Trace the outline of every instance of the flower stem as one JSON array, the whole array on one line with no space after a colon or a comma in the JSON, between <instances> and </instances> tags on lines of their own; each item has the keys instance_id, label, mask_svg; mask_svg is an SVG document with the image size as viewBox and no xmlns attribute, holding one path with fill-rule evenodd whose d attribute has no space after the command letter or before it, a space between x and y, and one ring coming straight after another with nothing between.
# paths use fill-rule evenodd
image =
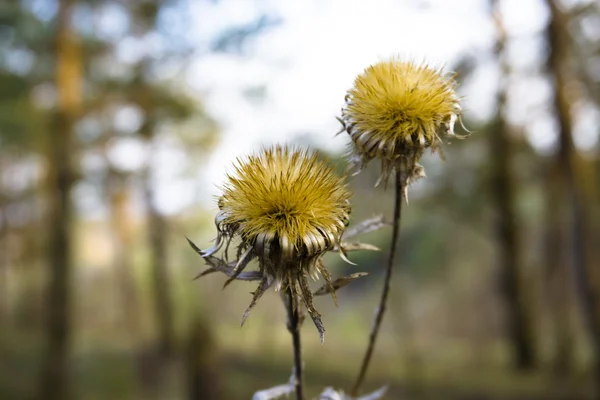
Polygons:
<instances>
[{"instance_id":1,"label":"flower stem","mask_svg":"<svg viewBox=\"0 0 600 400\"><path fill-rule=\"evenodd\" d=\"M295 378L294 380L296 396L296 400L304 400L303 387L303 374L301 350L300 331L300 315L298 306L295 306L295 295L291 288L287 288L287 294L288 300L287 304L288 322L288 329L292 336L294 355L294 372Z\"/></svg>"},{"instance_id":2,"label":"flower stem","mask_svg":"<svg viewBox=\"0 0 600 400\"><path fill-rule=\"evenodd\" d=\"M360 371L352 391L352 396L357 396L364 381L368 367L370 362L386 308L390 290L392 273L399 240L399 235L403 197L403 192L404 180L401 173L395 172L395 201L391 247L384 279L384 283L378 308L377 308L375 320L371 330L367 349L361 365Z\"/></svg>"}]
</instances>

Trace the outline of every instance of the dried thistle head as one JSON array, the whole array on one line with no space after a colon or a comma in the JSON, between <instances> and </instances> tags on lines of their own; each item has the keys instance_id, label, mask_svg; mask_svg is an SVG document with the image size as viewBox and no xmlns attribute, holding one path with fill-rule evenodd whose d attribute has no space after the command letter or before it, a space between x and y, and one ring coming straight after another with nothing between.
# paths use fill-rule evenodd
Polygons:
<instances>
[{"instance_id":1,"label":"dried thistle head","mask_svg":"<svg viewBox=\"0 0 600 400\"><path fill-rule=\"evenodd\" d=\"M336 175L332 167L319 159L316 153L282 146L274 146L237 163L233 174L227 176L222 196L218 199L219 211L215 219L218 232L215 245L210 249L198 252L210 263L216 260L212 255L225 245L224 264L228 265L228 249L234 238L238 241L236 262L232 263L227 284L238 277L251 260L258 259L261 282L243 318L243 322L264 291L274 284L276 290L289 288L296 298L301 299L323 337L324 330L318 313L314 308L307 278L322 276L331 285L331 278L321 259L324 253L335 248L341 249L340 243L342 234L349 221L350 211L350 194L342 178ZM221 270L213 265L214 270Z\"/></svg>"},{"instance_id":2,"label":"dried thistle head","mask_svg":"<svg viewBox=\"0 0 600 400\"><path fill-rule=\"evenodd\" d=\"M435 151L443 136L454 136L454 125L461 113L460 101L455 91L455 82L451 76L443 74L441 70L413 62L392 59L370 66L356 78L353 87L348 91L340 120L352 140L350 158L351 162L360 167L359 172L371 159L378 158L382 161L381 175L376 185L382 180L386 183L393 169L400 174L405 187L413 181L425 176L424 169L417 163L428 147Z\"/></svg>"}]
</instances>

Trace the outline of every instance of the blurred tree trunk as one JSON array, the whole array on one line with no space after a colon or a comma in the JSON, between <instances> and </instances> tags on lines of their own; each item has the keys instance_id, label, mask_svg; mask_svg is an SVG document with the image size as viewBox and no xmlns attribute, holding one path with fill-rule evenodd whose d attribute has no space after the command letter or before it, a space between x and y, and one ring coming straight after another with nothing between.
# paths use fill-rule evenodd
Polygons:
<instances>
[{"instance_id":1,"label":"blurred tree trunk","mask_svg":"<svg viewBox=\"0 0 600 400\"><path fill-rule=\"evenodd\" d=\"M188 400L218 400L223 398L219 381L219 372L221 368L219 358L219 354L216 345L214 336L210 326L206 320L199 316L197 316L191 320L185 351L185 358Z\"/></svg>"},{"instance_id":2,"label":"blurred tree trunk","mask_svg":"<svg viewBox=\"0 0 600 400\"><path fill-rule=\"evenodd\" d=\"M71 285L72 259L71 255L72 241L71 229L72 205L70 194L75 176L72 157L74 149L73 143L74 126L81 100L82 86L82 64L80 46L71 25L74 6L74 0L61 0L58 4L56 47L56 84L58 99L54 129L48 141L49 149L48 161L49 213L48 233L49 243L49 286L45 303L47 349L42 365L39 398L46 400L62 400L70 397L68 385L69 365L69 353L71 334Z\"/></svg>"},{"instance_id":3,"label":"blurred tree trunk","mask_svg":"<svg viewBox=\"0 0 600 400\"><path fill-rule=\"evenodd\" d=\"M173 314L171 299L170 281L167 266L167 245L168 227L164 217L159 212L154 205L154 193L150 182L147 182L145 190L146 202L148 207L149 237L153 286L154 291L155 313L159 334L158 345L160 350L163 355L168 356L172 354L174 346L174 337Z\"/></svg>"},{"instance_id":4,"label":"blurred tree trunk","mask_svg":"<svg viewBox=\"0 0 600 400\"><path fill-rule=\"evenodd\" d=\"M564 181L565 191L569 205L574 274L584 312L586 323L595 354L595 381L600 385L600 304L597 290L592 279L594 275L592 259L591 219L592 215L586 202L586 195L581 174L581 162L575 148L572 136L571 93L568 88L571 81L569 77L572 72L569 48L570 39L567 24L567 17L556 1L546 0L551 14L551 19L548 28L548 41L550 49L548 60L548 70L554 79L554 105L559 124L559 147L556 157L556 161L561 167L561 174ZM600 387L596 394L600 399Z\"/></svg>"},{"instance_id":5,"label":"blurred tree trunk","mask_svg":"<svg viewBox=\"0 0 600 400\"><path fill-rule=\"evenodd\" d=\"M582 170L585 177L584 182L585 189L586 194L585 198L586 208L590 214L590 219L588 223L590 227L589 237L587 242L589 251L590 260L588 265L591 268L590 275L595 285L594 290L596 294L596 317L600 326L600 245L596 245L600 242L600 139L595 154L586 160L582 166ZM600 102L596 105L600 108Z\"/></svg>"},{"instance_id":6,"label":"blurred tree trunk","mask_svg":"<svg viewBox=\"0 0 600 400\"><path fill-rule=\"evenodd\" d=\"M501 67L501 75L497 98L497 114L490 133L490 150L493 167L492 192L496 204L497 214L497 231L499 247L498 255L501 271L501 284L507 307L508 326L509 334L514 350L514 361L517 368L532 368L535 364L535 346L534 321L530 299L526 297L526 288L523 265L522 240L517 220L516 193L516 184L515 175L512 169L512 159L516 150L511 141L510 128L506 122L504 114L506 106L509 68L504 58L504 52L506 41L506 34L498 8L498 0L492 0L491 5L497 31L496 55Z\"/></svg>"},{"instance_id":7,"label":"blurred tree trunk","mask_svg":"<svg viewBox=\"0 0 600 400\"><path fill-rule=\"evenodd\" d=\"M574 328L571 317L573 306L572 278L569 267L570 263L566 256L568 252L568 236L565 230L565 203L563 198L564 188L561 178L561 166L554 160L549 161L545 181L545 257L544 261L547 281L547 297L552 320L553 332L556 347L553 362L553 369L558 376L566 376L572 368L575 341L574 334Z\"/></svg>"},{"instance_id":8,"label":"blurred tree trunk","mask_svg":"<svg viewBox=\"0 0 600 400\"><path fill-rule=\"evenodd\" d=\"M120 295L118 309L122 310L123 326L127 327L130 337L135 340L140 331L140 316L135 279L133 273L132 251L133 245L133 232L132 221L128 211L129 199L129 193L126 180L126 174L110 167L108 173L108 189L111 213L111 221L112 229L115 234L113 242L115 251L114 268Z\"/></svg>"},{"instance_id":9,"label":"blurred tree trunk","mask_svg":"<svg viewBox=\"0 0 600 400\"><path fill-rule=\"evenodd\" d=\"M7 203L4 188L0 186L0 326L8 326L10 313L9 284L9 253L10 249L8 244L8 240L7 236L8 232L7 223L8 225L6 207ZM1 171L5 170L5 161L3 155L0 153L0 169Z\"/></svg>"},{"instance_id":10,"label":"blurred tree trunk","mask_svg":"<svg viewBox=\"0 0 600 400\"><path fill-rule=\"evenodd\" d=\"M569 12L569 24L572 29L571 36L575 35L576 39L569 42L574 59L577 78L580 82L578 89L587 95L587 99L598 109L600 105L600 80L595 74L598 69L595 63L600 52L600 42L589 28L589 21L597 21L600 17L600 2L584 2L574 6ZM598 141L594 151L590 153L588 158L580 157L585 178L583 183L586 190L586 203L591 214L591 240L590 244L592 261L592 265L600 265L600 246L593 245L600 241L600 141ZM592 271L597 273L595 278L596 290L600 292L600 267ZM588 128L591 130L595 128L595 132L589 133L599 135L600 131L596 126Z\"/></svg>"},{"instance_id":11,"label":"blurred tree trunk","mask_svg":"<svg viewBox=\"0 0 600 400\"><path fill-rule=\"evenodd\" d=\"M164 356L172 355L174 348L174 327L169 274L167 264L168 224L165 218L156 207L156 195L152 180L152 167L154 160L153 142L155 131L155 127L152 121L151 110L146 110L147 120L142 132L148 144L149 153L147 164L142 174L144 183L144 195L148 225L148 240L150 256L154 303L154 310L158 331L158 346L160 353Z\"/></svg>"},{"instance_id":12,"label":"blurred tree trunk","mask_svg":"<svg viewBox=\"0 0 600 400\"><path fill-rule=\"evenodd\" d=\"M9 252L10 250L7 243L6 234L4 226L5 221L1 221L2 225L0 228L0 326L7 327L10 322L10 301L9 294L10 296L9 285ZM2 210L4 209L0 208L0 219L3 215Z\"/></svg>"}]
</instances>

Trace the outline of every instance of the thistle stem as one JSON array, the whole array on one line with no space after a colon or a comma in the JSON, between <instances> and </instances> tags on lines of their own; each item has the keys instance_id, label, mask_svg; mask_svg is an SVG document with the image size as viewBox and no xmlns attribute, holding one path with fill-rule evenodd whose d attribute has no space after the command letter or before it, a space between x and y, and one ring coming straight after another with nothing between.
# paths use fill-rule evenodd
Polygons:
<instances>
[{"instance_id":1,"label":"thistle stem","mask_svg":"<svg viewBox=\"0 0 600 400\"><path fill-rule=\"evenodd\" d=\"M301 350L300 331L300 319L299 308L294 306L295 295L291 288L287 288L287 295L288 299L286 308L288 315L288 329L292 336L294 355L294 372L295 378L294 380L296 396L296 400L304 400L303 387L303 374Z\"/></svg>"},{"instance_id":2,"label":"thistle stem","mask_svg":"<svg viewBox=\"0 0 600 400\"><path fill-rule=\"evenodd\" d=\"M386 310L391 284L392 273L398 244L403 196L403 191L404 181L400 173L395 172L395 199L393 225L390 251L379 305L376 312L376 316L370 333L368 346L361 365L360 371L352 391L352 396L357 396L364 381L375 346L378 335L383 319Z\"/></svg>"}]
</instances>

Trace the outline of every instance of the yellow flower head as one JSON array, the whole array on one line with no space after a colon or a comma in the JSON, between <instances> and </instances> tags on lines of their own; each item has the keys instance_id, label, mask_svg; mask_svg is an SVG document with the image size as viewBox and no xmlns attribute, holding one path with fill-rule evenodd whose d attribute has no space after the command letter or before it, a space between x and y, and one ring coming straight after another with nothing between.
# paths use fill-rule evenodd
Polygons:
<instances>
[{"instance_id":1,"label":"yellow flower head","mask_svg":"<svg viewBox=\"0 0 600 400\"><path fill-rule=\"evenodd\" d=\"M317 155L304 150L291 150L286 147L277 146L266 150L257 156L250 156L248 160L237 165L235 175L230 175L220 202L223 225L238 232L247 243L251 243L256 251L262 254L274 264L282 264L304 260L320 255L335 245L349 220L349 194L342 179L336 175L331 167L318 159Z\"/></svg>"},{"instance_id":2,"label":"yellow flower head","mask_svg":"<svg viewBox=\"0 0 600 400\"><path fill-rule=\"evenodd\" d=\"M312 297L306 277L322 275L329 284L330 276L320 258L327 251L339 246L342 234L349 221L350 211L349 199L350 195L342 178L336 175L332 167L320 160L316 154L306 150L275 146L237 163L234 174L229 175L218 203L220 210L215 218L218 234L215 246L201 253L205 258L210 257L226 243L225 258L230 243L235 238L239 239L236 263L229 280L236 279L251 259L257 258L263 279L244 318L265 290L274 282L277 290L289 287L302 300L322 335L324 331L318 314L312 304Z\"/></svg>"},{"instance_id":3,"label":"yellow flower head","mask_svg":"<svg viewBox=\"0 0 600 400\"><path fill-rule=\"evenodd\" d=\"M362 168L374 157L382 160L382 178L386 183L390 173L394 169L403 175L404 184L425 175L423 169L417 162L427 148L435 149L442 135L454 136L454 125L461 112L459 100L455 92L455 83L451 76L444 75L440 70L421 64L393 59L372 65L356 78L353 87L348 91L341 119L345 130L352 139L351 161Z\"/></svg>"}]
</instances>

